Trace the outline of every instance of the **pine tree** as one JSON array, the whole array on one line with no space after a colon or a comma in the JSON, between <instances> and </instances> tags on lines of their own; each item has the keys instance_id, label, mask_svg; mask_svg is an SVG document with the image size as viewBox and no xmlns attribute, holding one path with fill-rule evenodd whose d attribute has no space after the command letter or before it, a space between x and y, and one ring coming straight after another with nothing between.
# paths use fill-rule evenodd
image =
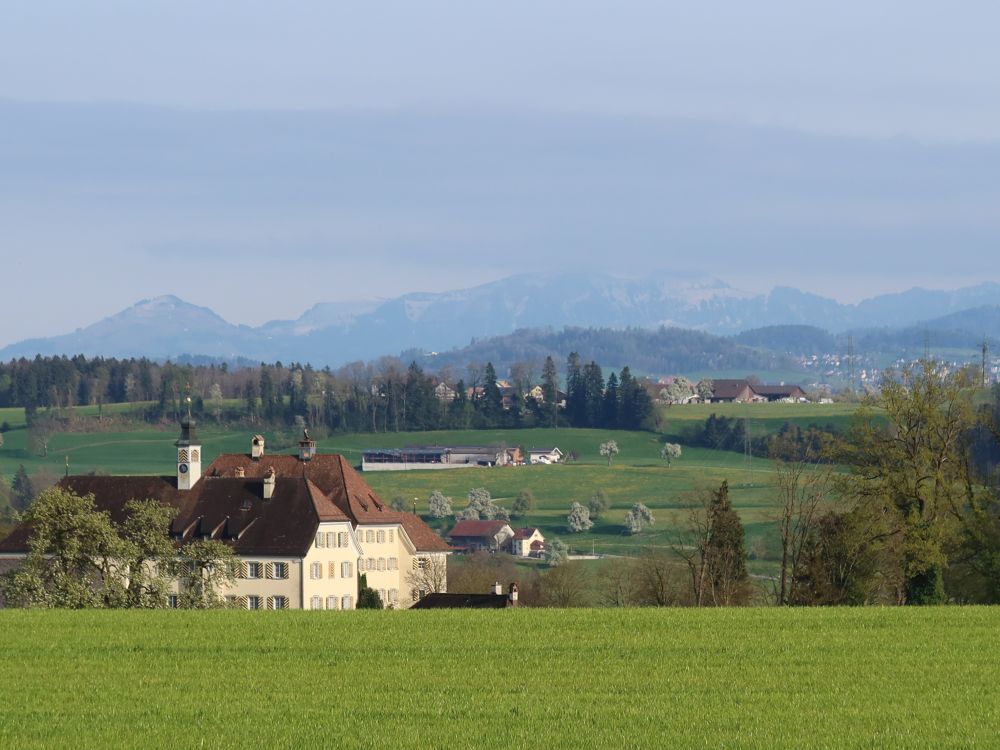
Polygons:
<instances>
[{"instance_id":1,"label":"pine tree","mask_svg":"<svg viewBox=\"0 0 1000 750\"><path fill-rule=\"evenodd\" d=\"M708 583L712 600L716 605L725 606L745 603L750 594L749 577L746 567L745 531L738 515L733 509L728 494L728 482L724 481L718 490L714 491L709 511L709 534L703 551Z\"/></svg>"},{"instance_id":2,"label":"pine tree","mask_svg":"<svg viewBox=\"0 0 1000 750\"><path fill-rule=\"evenodd\" d=\"M549 427L556 427L558 420L558 377L555 364L551 356L547 356L544 363L542 375L542 394L544 402L544 412L546 416L546 420Z\"/></svg>"}]
</instances>

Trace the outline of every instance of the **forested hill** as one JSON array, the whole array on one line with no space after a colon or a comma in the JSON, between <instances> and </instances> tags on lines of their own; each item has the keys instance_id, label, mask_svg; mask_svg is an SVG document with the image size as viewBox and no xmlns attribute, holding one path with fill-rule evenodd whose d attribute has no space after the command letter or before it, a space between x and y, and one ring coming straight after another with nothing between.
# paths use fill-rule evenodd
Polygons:
<instances>
[{"instance_id":1,"label":"forested hill","mask_svg":"<svg viewBox=\"0 0 1000 750\"><path fill-rule=\"evenodd\" d=\"M636 373L659 375L734 370L750 372L784 371L800 369L797 362L790 357L744 346L730 339L692 330L670 327L661 327L653 330L634 328L623 329L568 327L561 330L520 330L508 335L473 341L469 346L437 354L403 353L402 360L416 359L427 369L464 368L471 362L492 362L499 372L507 372L515 362L543 362L546 356L552 356L555 361L562 363L571 352L578 352L584 361L599 361L604 367L619 368L628 365Z\"/></svg>"}]
</instances>

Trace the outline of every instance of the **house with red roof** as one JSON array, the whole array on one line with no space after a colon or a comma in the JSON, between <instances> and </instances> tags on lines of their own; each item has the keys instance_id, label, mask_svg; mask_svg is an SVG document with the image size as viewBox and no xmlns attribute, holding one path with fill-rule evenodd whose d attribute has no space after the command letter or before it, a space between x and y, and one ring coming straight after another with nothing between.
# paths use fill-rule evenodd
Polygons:
<instances>
[{"instance_id":1,"label":"house with red roof","mask_svg":"<svg viewBox=\"0 0 1000 750\"><path fill-rule=\"evenodd\" d=\"M514 530L503 520L459 520L447 535L452 546L457 550L468 552L486 551L493 552L508 550L508 542L514 535Z\"/></svg>"},{"instance_id":2,"label":"house with red roof","mask_svg":"<svg viewBox=\"0 0 1000 750\"><path fill-rule=\"evenodd\" d=\"M543 556L545 547L545 539L538 528L531 527L514 529L514 533L509 543L509 548L512 555L516 556L538 558Z\"/></svg>"},{"instance_id":3,"label":"house with red roof","mask_svg":"<svg viewBox=\"0 0 1000 750\"><path fill-rule=\"evenodd\" d=\"M320 454L306 431L295 455L266 454L264 436L254 435L248 454L220 454L202 472L201 449L193 420L185 419L178 442L175 476L66 476L59 485L79 495L93 495L97 509L107 511L115 522L123 522L128 501L151 499L175 509L176 514L167 532L178 547L193 540L218 540L231 548L239 561L239 576L224 593L232 608L348 610L356 607L359 575L366 574L368 587L377 590L385 606L408 607L433 590L444 590L446 566L451 547L414 514L396 511L387 506L343 457L336 454ZM22 524L0 543L0 565L9 569L28 553L31 529ZM181 593L176 582L168 603L176 607ZM420 572L436 570L433 586Z\"/></svg>"}]
</instances>

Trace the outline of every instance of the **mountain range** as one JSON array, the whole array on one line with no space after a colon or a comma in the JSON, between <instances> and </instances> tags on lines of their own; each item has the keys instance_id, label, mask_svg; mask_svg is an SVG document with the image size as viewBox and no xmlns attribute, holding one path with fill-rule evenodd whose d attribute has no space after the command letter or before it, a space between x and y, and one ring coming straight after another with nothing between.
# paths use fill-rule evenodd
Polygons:
<instances>
[{"instance_id":1,"label":"mountain range","mask_svg":"<svg viewBox=\"0 0 1000 750\"><path fill-rule=\"evenodd\" d=\"M0 349L0 360L41 355L70 355L169 358L185 355L260 361L308 362L316 366L332 366L407 351L444 352L487 337L508 335L520 329L603 328L607 329L677 327L725 336L770 326L815 326L829 333L866 329L905 329L959 332L971 340L997 334L1000 323L1000 284L988 283L952 291L917 289L874 297L852 305L787 287L778 287L766 294L747 294L715 278L686 275L653 275L638 279L599 274L568 273L564 274L521 274L472 288L436 293L413 293L390 299L315 304L296 320L276 320L257 327L232 324L208 308L194 305L170 295L141 301L119 313L63 335L22 341ZM767 346L751 338L736 341L749 345Z\"/></svg>"}]
</instances>

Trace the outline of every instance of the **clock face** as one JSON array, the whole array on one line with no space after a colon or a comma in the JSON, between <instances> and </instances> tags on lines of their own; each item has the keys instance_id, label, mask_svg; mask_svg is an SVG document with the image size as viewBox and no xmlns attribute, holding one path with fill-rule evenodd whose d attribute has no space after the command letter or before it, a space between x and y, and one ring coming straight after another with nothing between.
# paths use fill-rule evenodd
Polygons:
<instances>
[{"instance_id":1,"label":"clock face","mask_svg":"<svg viewBox=\"0 0 1000 750\"><path fill-rule=\"evenodd\" d=\"M178 469L181 474L186 474L188 471L188 465L186 464L180 464L178 468Z\"/></svg>"}]
</instances>

